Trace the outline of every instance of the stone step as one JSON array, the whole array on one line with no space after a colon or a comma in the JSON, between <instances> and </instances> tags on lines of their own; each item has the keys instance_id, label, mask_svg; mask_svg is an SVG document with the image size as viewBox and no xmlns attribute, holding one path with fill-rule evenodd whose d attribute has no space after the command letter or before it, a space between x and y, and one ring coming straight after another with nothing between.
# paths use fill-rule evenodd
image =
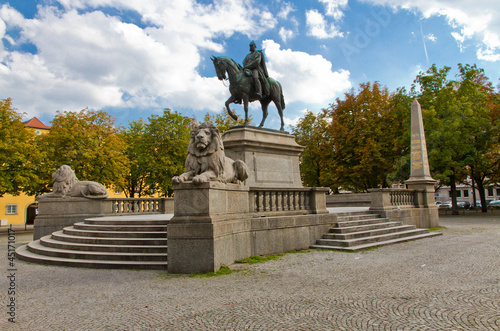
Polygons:
<instances>
[{"instance_id":1,"label":"stone step","mask_svg":"<svg viewBox=\"0 0 500 331\"><path fill-rule=\"evenodd\" d=\"M83 222L79 222L72 225L75 229L91 231L115 231L119 232L123 231L136 232L156 232L154 231L163 232L167 232L167 226L165 225L123 225L117 224L119 225L95 224L87 224Z\"/></svg>"},{"instance_id":2,"label":"stone step","mask_svg":"<svg viewBox=\"0 0 500 331\"><path fill-rule=\"evenodd\" d=\"M378 218L381 216L377 214L370 214L359 212L361 213L357 213L338 217L338 221L351 221L369 219Z\"/></svg>"},{"instance_id":3,"label":"stone step","mask_svg":"<svg viewBox=\"0 0 500 331\"><path fill-rule=\"evenodd\" d=\"M345 247L356 246L384 241L413 236L428 233L428 229L414 229L410 230L402 231L399 232L365 237L345 240L329 239L318 239L316 243L318 245L327 246L329 245L339 247Z\"/></svg>"},{"instance_id":4,"label":"stone step","mask_svg":"<svg viewBox=\"0 0 500 331\"><path fill-rule=\"evenodd\" d=\"M334 228L330 228L329 232L332 233L350 233L354 232L367 231L369 230L385 228L399 226L403 224L400 222L385 222L383 223L377 223L364 225L360 225L348 227Z\"/></svg>"},{"instance_id":5,"label":"stone step","mask_svg":"<svg viewBox=\"0 0 500 331\"><path fill-rule=\"evenodd\" d=\"M126 225L124 226L133 225L163 225L165 226L169 224L170 220L156 219L131 219L123 217L119 217L113 218L108 217L101 219L97 218L87 219L83 222L86 224L114 225Z\"/></svg>"},{"instance_id":6,"label":"stone step","mask_svg":"<svg viewBox=\"0 0 500 331\"><path fill-rule=\"evenodd\" d=\"M393 239L374 242L364 244L355 246L348 246L350 247L343 246L327 245L323 245L317 244L310 246L310 248L321 249L341 250L348 251L357 251L363 249L388 245L427 238L442 235L442 233L436 232L426 233L404 237Z\"/></svg>"},{"instance_id":7,"label":"stone step","mask_svg":"<svg viewBox=\"0 0 500 331\"><path fill-rule=\"evenodd\" d=\"M54 239L49 235L44 237L40 238L40 242L43 246L48 247L67 250L92 251L101 252L144 253L167 253L167 245L122 245L111 244L81 243L66 242Z\"/></svg>"},{"instance_id":8,"label":"stone step","mask_svg":"<svg viewBox=\"0 0 500 331\"><path fill-rule=\"evenodd\" d=\"M167 261L167 253L142 253L104 252L84 251L80 251L47 247L41 244L40 240L35 241L31 242L27 245L28 250L36 254L47 256L71 259L96 260L132 261Z\"/></svg>"},{"instance_id":9,"label":"stone step","mask_svg":"<svg viewBox=\"0 0 500 331\"><path fill-rule=\"evenodd\" d=\"M167 270L167 261L128 261L106 260L89 260L91 259L84 260L47 256L36 254L28 250L28 245L23 245L16 249L16 257L23 261L48 265L53 265L71 267L93 268L112 269L144 269Z\"/></svg>"},{"instance_id":10,"label":"stone step","mask_svg":"<svg viewBox=\"0 0 500 331\"><path fill-rule=\"evenodd\" d=\"M81 236L88 237L96 237L119 238L156 238L167 237L167 231L140 232L126 231L108 231L88 230L84 230L76 229L72 226L63 229L63 233L71 235Z\"/></svg>"},{"instance_id":11,"label":"stone step","mask_svg":"<svg viewBox=\"0 0 500 331\"><path fill-rule=\"evenodd\" d=\"M373 217L359 220L342 221L340 219L337 224L337 227L341 228L342 227L347 227L365 225L383 223L390 221L386 218L374 218Z\"/></svg>"},{"instance_id":12,"label":"stone step","mask_svg":"<svg viewBox=\"0 0 500 331\"><path fill-rule=\"evenodd\" d=\"M325 234L322 239L349 240L359 238L376 236L386 234L411 230L415 229L415 226L411 225L402 225L398 226L387 227L380 229L375 229L364 231L353 232L349 233L337 234Z\"/></svg>"},{"instance_id":13,"label":"stone step","mask_svg":"<svg viewBox=\"0 0 500 331\"><path fill-rule=\"evenodd\" d=\"M158 237L154 238L117 238L95 237L90 237L75 235L67 234L60 230L52 233L52 239L60 241L75 243L89 244L106 245L146 245L144 246L153 245L167 245L167 240L166 235L162 238Z\"/></svg>"}]
</instances>

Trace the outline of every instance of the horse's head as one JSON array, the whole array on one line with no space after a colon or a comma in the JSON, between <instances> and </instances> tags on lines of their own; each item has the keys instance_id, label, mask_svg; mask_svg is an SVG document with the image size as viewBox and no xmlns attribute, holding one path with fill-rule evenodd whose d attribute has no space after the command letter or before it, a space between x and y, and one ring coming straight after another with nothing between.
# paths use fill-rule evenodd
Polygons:
<instances>
[{"instance_id":1,"label":"horse's head","mask_svg":"<svg viewBox=\"0 0 500 331\"><path fill-rule=\"evenodd\" d=\"M226 67L223 61L221 61L219 57L216 57L212 56L211 59L213 61L217 76L219 80L225 80L226 78Z\"/></svg>"}]
</instances>

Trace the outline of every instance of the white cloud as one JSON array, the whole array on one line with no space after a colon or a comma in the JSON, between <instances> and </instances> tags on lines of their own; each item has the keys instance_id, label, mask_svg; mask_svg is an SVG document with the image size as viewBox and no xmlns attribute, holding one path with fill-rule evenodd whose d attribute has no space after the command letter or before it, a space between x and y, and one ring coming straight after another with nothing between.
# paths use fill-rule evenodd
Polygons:
<instances>
[{"instance_id":1,"label":"white cloud","mask_svg":"<svg viewBox=\"0 0 500 331\"><path fill-rule=\"evenodd\" d=\"M293 4L286 2L285 2L282 7L280 11L277 16L280 18L285 19L287 19L289 14L294 11L295 11Z\"/></svg>"},{"instance_id":2,"label":"white cloud","mask_svg":"<svg viewBox=\"0 0 500 331\"><path fill-rule=\"evenodd\" d=\"M282 40L286 43L286 41L292 38L293 38L294 34L292 30L289 30L283 27L281 27L279 31L279 34Z\"/></svg>"},{"instance_id":3,"label":"white cloud","mask_svg":"<svg viewBox=\"0 0 500 331\"><path fill-rule=\"evenodd\" d=\"M316 10L308 10L306 13L306 24L309 30L308 34L314 37L321 39L338 37L342 37L343 33L339 31L338 27L334 24L329 24L325 19L322 14L321 14Z\"/></svg>"},{"instance_id":4,"label":"white cloud","mask_svg":"<svg viewBox=\"0 0 500 331\"><path fill-rule=\"evenodd\" d=\"M321 2L325 5L326 13L326 15L333 17L336 20L340 20L344 15L343 10L347 7L348 3L348 0L318 0Z\"/></svg>"},{"instance_id":5,"label":"white cloud","mask_svg":"<svg viewBox=\"0 0 500 331\"><path fill-rule=\"evenodd\" d=\"M435 35L431 33L432 34L427 34L425 37L425 39L430 41L432 42L436 42L437 40L436 36Z\"/></svg>"},{"instance_id":6,"label":"white cloud","mask_svg":"<svg viewBox=\"0 0 500 331\"><path fill-rule=\"evenodd\" d=\"M121 0L61 0L64 9L39 5L37 15L32 19L25 19L22 14L7 5L0 7L0 22L5 22L7 31L11 29L20 30L20 36L15 39L18 44L29 43L36 47L36 54L0 51L0 98L11 97L16 107L32 115L49 114L59 110L79 110L85 107L101 109L107 107L161 108L168 107L183 107L198 110L220 110L220 100L226 98L227 90L215 77L209 78L201 77L198 71L202 50L224 51L224 45L213 40L238 33L254 38L276 25L276 20L270 12L238 0L220 0L208 5L202 5L190 0L167 1ZM135 12L148 27L142 28L137 25L121 22L120 18L108 15L100 10L107 6Z\"/></svg>"},{"instance_id":7,"label":"white cloud","mask_svg":"<svg viewBox=\"0 0 500 331\"><path fill-rule=\"evenodd\" d=\"M477 54L479 59L491 61L500 61L500 3L496 0L485 0L480 2L465 0L422 0L418 1L398 0L364 0L367 2L382 5L388 5L394 8L399 8L421 12L424 18L429 18L433 16L445 16L449 23L455 30L452 34L462 50L465 46L465 42L473 38L478 40L483 45L478 47Z\"/></svg>"},{"instance_id":8,"label":"white cloud","mask_svg":"<svg viewBox=\"0 0 500 331\"><path fill-rule=\"evenodd\" d=\"M271 40L264 40L263 45L268 63L269 74L282 84L286 103L301 101L308 103L314 103L323 104L333 99L341 92L351 87L351 83L349 79L350 72L346 70L332 71L332 63L320 55L313 55L303 52L293 51L289 49L281 49L280 45Z\"/></svg>"}]
</instances>

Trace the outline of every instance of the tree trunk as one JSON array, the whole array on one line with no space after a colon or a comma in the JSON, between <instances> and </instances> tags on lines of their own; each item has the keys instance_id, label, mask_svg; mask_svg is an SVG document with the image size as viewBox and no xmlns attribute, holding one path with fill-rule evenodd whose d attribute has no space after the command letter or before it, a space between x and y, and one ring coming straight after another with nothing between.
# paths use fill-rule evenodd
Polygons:
<instances>
[{"instance_id":1,"label":"tree trunk","mask_svg":"<svg viewBox=\"0 0 500 331\"><path fill-rule=\"evenodd\" d=\"M482 180L478 180L476 177L475 181L479 192L481 204L481 209L483 213L487 212L486 197L486 195Z\"/></svg>"},{"instance_id":2,"label":"tree trunk","mask_svg":"<svg viewBox=\"0 0 500 331\"><path fill-rule=\"evenodd\" d=\"M456 186L455 175L451 175L453 176L450 176L451 198L452 196L452 215L459 215L459 213L457 203L457 195Z\"/></svg>"}]
</instances>

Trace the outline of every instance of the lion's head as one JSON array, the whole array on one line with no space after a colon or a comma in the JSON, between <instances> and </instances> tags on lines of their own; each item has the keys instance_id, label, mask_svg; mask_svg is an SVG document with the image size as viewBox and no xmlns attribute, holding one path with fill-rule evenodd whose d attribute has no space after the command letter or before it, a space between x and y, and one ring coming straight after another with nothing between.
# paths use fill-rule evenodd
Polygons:
<instances>
[{"instance_id":1,"label":"lion's head","mask_svg":"<svg viewBox=\"0 0 500 331\"><path fill-rule=\"evenodd\" d=\"M211 123L205 122L195 128L191 132L191 138L188 149L188 153L198 157L210 155L216 152L224 150L222 141L221 136L217 127Z\"/></svg>"},{"instance_id":2,"label":"lion's head","mask_svg":"<svg viewBox=\"0 0 500 331\"><path fill-rule=\"evenodd\" d=\"M53 183L53 193L56 194L65 196L70 191L74 184L78 182L78 180L74 172L69 165L63 165L52 175Z\"/></svg>"}]
</instances>

